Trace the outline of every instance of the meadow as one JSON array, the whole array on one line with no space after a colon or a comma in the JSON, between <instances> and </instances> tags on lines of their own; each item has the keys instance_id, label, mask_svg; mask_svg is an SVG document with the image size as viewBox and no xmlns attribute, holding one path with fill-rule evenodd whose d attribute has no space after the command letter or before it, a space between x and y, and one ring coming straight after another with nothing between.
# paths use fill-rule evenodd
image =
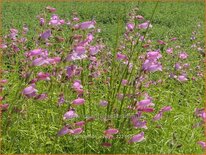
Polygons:
<instances>
[{"instance_id":1,"label":"meadow","mask_svg":"<svg viewBox=\"0 0 206 155\"><path fill-rule=\"evenodd\" d=\"M2 38L1 52L2 58L0 87L1 91L1 109L2 113L1 128L1 154L46 153L55 154L94 153L158 154L199 154L204 152L205 147L204 122L206 118L204 108L205 93L204 76L204 37L205 17L204 2L87 2L4 2L2 6Z\"/></svg>"}]
</instances>

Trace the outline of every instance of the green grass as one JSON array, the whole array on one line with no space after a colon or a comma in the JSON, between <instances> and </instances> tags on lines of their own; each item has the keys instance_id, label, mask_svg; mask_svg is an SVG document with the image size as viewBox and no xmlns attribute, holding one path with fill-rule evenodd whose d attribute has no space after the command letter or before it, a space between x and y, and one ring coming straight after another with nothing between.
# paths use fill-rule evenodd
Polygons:
<instances>
[{"instance_id":1,"label":"green grass","mask_svg":"<svg viewBox=\"0 0 206 155\"><path fill-rule=\"evenodd\" d=\"M161 120L157 122L148 121L148 129L144 130L146 140L142 142L131 145L126 144L122 146L119 142L115 143L113 149L105 149L100 146L101 139L95 138L96 139L86 141L86 149L83 148L84 140L80 138L75 140L74 137L69 136L57 137L57 133L63 125L62 120L62 116L67 109L67 105L57 108L58 93L63 91L66 95L66 100L70 101L75 98L75 94L70 91L70 84L60 86L56 83L50 88L48 83L44 82L39 82L37 86L39 93L44 92L48 93L49 99L44 101L35 101L31 99L27 100L20 95L22 90L28 85L20 79L18 72L21 64L23 49L17 59L18 64L11 62L9 58L3 57L3 69L11 71L7 74L3 74L3 78L9 81L3 91L3 95L7 95L4 103L10 103L9 111L2 113L2 123L1 127L2 131L2 144L1 153L5 154L12 153L105 153L125 153L160 154L204 153L197 142L204 139L204 131L203 127L193 128L194 124L201 120L193 115L195 107L204 107L204 80L201 76L195 81L190 80L186 83L182 84L175 80L168 78L168 72L160 72L149 75L151 79L163 79L163 84L155 86L151 86L148 90L148 94L154 98L155 108L155 113L165 105L171 105L173 110L165 114ZM120 34L124 30L128 12L138 4L142 14L146 19L150 18L156 3L152 2L127 2L103 2L105 3L95 2L91 3L85 2L51 2L29 2L25 3L4 2L2 14L3 35L7 34L12 26L20 30L25 22L29 28L28 38L32 38L36 33L36 28L38 24L37 16L45 7L49 5L57 9L56 14L65 19L69 19L73 11L77 12L83 22L94 18L97 22L97 27L101 27L102 31L99 36L103 38L106 44L112 47L115 41L118 24L120 21ZM192 44L190 40L191 34L196 28L197 23L205 24L204 17L205 11L203 2L160 2L154 15L152 22L153 27L149 33L151 40L166 39L174 37L179 38L176 44L169 44L168 47L180 45L182 51L186 50L190 56L185 62L190 63L191 70L188 73L190 77L196 76L197 71L195 67L201 65L201 73L204 69L203 57L195 50L190 47ZM105 86L97 80L98 85L92 87L91 91L94 96L91 101L93 105L94 115L104 115L105 109L98 106L100 100L105 94ZM163 65L163 69L171 69L177 60L167 56L164 52L166 48L162 51L164 57L162 61ZM93 124L96 130L94 132L96 137L101 136L104 129L103 122L99 120ZM203 42L204 38L204 26L197 31L200 33L198 40ZM139 133L139 128L126 132L132 135ZM21 112L15 112L14 108L21 110ZM163 128L156 128L159 124ZM32 40L29 46L33 47ZM152 118L153 115L149 114L148 117ZM177 53L178 49L173 52Z\"/></svg>"}]
</instances>

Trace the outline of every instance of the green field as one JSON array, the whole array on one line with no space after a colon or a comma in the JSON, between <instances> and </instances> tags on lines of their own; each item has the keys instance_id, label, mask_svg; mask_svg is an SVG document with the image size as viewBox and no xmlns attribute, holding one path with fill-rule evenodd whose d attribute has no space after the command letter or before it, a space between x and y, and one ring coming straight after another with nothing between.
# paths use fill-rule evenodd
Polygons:
<instances>
[{"instance_id":1,"label":"green field","mask_svg":"<svg viewBox=\"0 0 206 155\"><path fill-rule=\"evenodd\" d=\"M197 154L205 152L197 143L199 141L205 141L204 134L204 125L194 127L195 124L201 122L201 118L194 115L195 108L203 108L205 91L203 74L204 68L204 58L203 54L204 50L198 50L198 46L204 49L205 2L159 2L155 10L156 2L55 2L4 2L2 5L2 36L9 34L10 28L18 29L20 34L25 23L30 31L26 34L27 42L19 46L19 51L15 53L11 49L7 48L2 50L2 79L7 79L8 83L4 84L0 83L2 90L1 96L3 96L2 104L9 104L8 110L2 113L1 130L1 154L46 153L56 154L67 153L116 153L139 154ZM103 116L107 114L107 107L99 107L100 100L108 100L114 106L109 116L122 113L122 115L131 114L127 107L131 101L135 100L127 97L121 101L113 97L119 93L147 92L153 98L152 102L155 103L154 112L150 113L145 113L143 118L147 120L147 129L137 128L139 129L132 128L129 120L124 122L124 126L120 128L116 117L107 122L102 119L97 119L86 126L84 132L76 137L72 135L57 136L58 131L66 124L71 123L71 120L66 121L61 119L70 106L72 101L77 97L76 93L72 90L72 80L64 81L58 80L56 75L52 76L50 81L39 81L36 85L39 94L44 93L48 93L48 98L44 100L36 100L32 98L27 99L22 93L23 89L27 87L32 79L41 71L52 73L54 68L59 71L65 72L64 68L72 64L71 62L61 62L59 66L37 67L29 66L25 58L25 52L39 48L48 48L44 44L36 45L37 39L40 32L47 30L48 27L40 28L37 15L41 14L45 15L45 7L50 6L57 9L56 14L63 19L70 20L73 12L77 12L81 22L88 21L94 19L96 23L95 27L100 28L101 32L97 36L106 46L103 51L97 58L101 64L99 68L102 73L105 68L110 74L103 74L90 84L88 65L90 61L80 61L73 63L84 68L80 75L71 80L81 79L85 94L85 105L77 106L76 111L84 118L76 120L79 121L85 119L83 115L96 116ZM122 86L118 89L123 76L127 79L130 77L129 72L124 76L124 68L119 61L109 62L116 53L116 45L120 45L120 40L124 39L123 35L128 18L128 13L138 5L139 10L138 14L142 15L145 19L150 20L155 8L154 15L151 20L152 28L148 30L147 34L152 43L152 50L159 49L162 56L160 60L163 70L146 75L147 80L142 85L141 90L136 90L130 85L127 90ZM174 71L174 65L178 62L191 65L185 71L188 79L185 83L169 77L170 72L178 74L182 71ZM105 140L102 136L106 125L114 128L118 128L120 132L116 135L121 137L107 140L113 145L110 147L102 147L101 143ZM51 56L58 56L57 51L63 50L63 56L71 50L71 46L68 42L56 43L52 40L52 46L48 47ZM73 32L63 24L62 30L53 32L52 35L60 35L68 41ZM131 144L126 143L131 136L139 133L144 131L145 137L144 141ZM172 111L166 112L160 120L153 122L152 119L163 106L172 106ZM140 70L140 65L138 57L134 57L131 61L136 69L131 75L131 79L135 79L136 71ZM57 107L58 98L60 93L64 93L66 103L59 107ZM133 50L139 56L146 53L148 51L139 46ZM181 52L186 52L188 55L188 59L182 60L177 56ZM160 80L161 78L162 82L145 87L147 82ZM21 74L31 72L29 79L22 78ZM173 48L173 56L165 52L169 48ZM163 40L167 45L159 45L156 40ZM109 77L112 82L108 85L104 83ZM191 41L192 32L195 33L196 38ZM47 13L47 19L49 20L52 13ZM178 40L173 42L169 40L176 37ZM125 119L118 118L121 123ZM6 42L11 45L11 40ZM195 44L197 47L190 47ZM140 101L139 96L136 100ZM124 46L130 46L129 43ZM88 135L94 136L89 138Z\"/></svg>"}]
</instances>

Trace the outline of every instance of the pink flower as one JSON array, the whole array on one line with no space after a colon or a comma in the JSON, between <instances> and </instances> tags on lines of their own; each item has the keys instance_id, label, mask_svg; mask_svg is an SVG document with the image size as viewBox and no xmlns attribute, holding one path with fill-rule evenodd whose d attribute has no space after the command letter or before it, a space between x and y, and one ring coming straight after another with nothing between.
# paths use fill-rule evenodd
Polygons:
<instances>
[{"instance_id":1,"label":"pink flower","mask_svg":"<svg viewBox=\"0 0 206 155\"><path fill-rule=\"evenodd\" d=\"M153 121L157 121L161 119L163 115L163 114L164 113L160 112L158 113L153 117Z\"/></svg>"},{"instance_id":2,"label":"pink flower","mask_svg":"<svg viewBox=\"0 0 206 155\"><path fill-rule=\"evenodd\" d=\"M45 60L49 62L48 63L52 64L56 64L60 62L61 60L61 58L59 57L54 57L52 58L48 58Z\"/></svg>"},{"instance_id":3,"label":"pink flower","mask_svg":"<svg viewBox=\"0 0 206 155\"><path fill-rule=\"evenodd\" d=\"M133 31L133 30L135 26L133 23L128 23L126 27L127 30L132 31Z\"/></svg>"},{"instance_id":4,"label":"pink flower","mask_svg":"<svg viewBox=\"0 0 206 155\"><path fill-rule=\"evenodd\" d=\"M175 65L175 69L178 70L182 69L182 65L181 67L180 63L176 63Z\"/></svg>"},{"instance_id":5,"label":"pink flower","mask_svg":"<svg viewBox=\"0 0 206 155\"><path fill-rule=\"evenodd\" d=\"M82 98L77 98L79 99L75 99L72 103L72 104L77 105L81 105L85 103L85 100Z\"/></svg>"},{"instance_id":6,"label":"pink flower","mask_svg":"<svg viewBox=\"0 0 206 155\"><path fill-rule=\"evenodd\" d=\"M49 96L45 93L43 93L38 95L34 98L38 100L43 100L47 98Z\"/></svg>"},{"instance_id":7,"label":"pink flower","mask_svg":"<svg viewBox=\"0 0 206 155\"><path fill-rule=\"evenodd\" d=\"M110 128L105 131L104 132L104 133L106 137L106 138L111 139L113 138L113 135L118 133L120 131L118 129Z\"/></svg>"},{"instance_id":8,"label":"pink flower","mask_svg":"<svg viewBox=\"0 0 206 155\"><path fill-rule=\"evenodd\" d=\"M135 16L135 18L139 20L143 20L145 18L143 16L139 15Z\"/></svg>"},{"instance_id":9,"label":"pink flower","mask_svg":"<svg viewBox=\"0 0 206 155\"><path fill-rule=\"evenodd\" d=\"M87 21L82 23L79 25L79 26L80 29L85 30L83 29L88 29L95 28L95 26L96 22L94 21Z\"/></svg>"},{"instance_id":10,"label":"pink flower","mask_svg":"<svg viewBox=\"0 0 206 155\"><path fill-rule=\"evenodd\" d=\"M183 52L179 54L179 58L182 59L187 59L188 55L186 52Z\"/></svg>"},{"instance_id":11,"label":"pink flower","mask_svg":"<svg viewBox=\"0 0 206 155\"><path fill-rule=\"evenodd\" d=\"M31 51L28 53L28 56L37 56L42 54L43 50L41 49L35 49Z\"/></svg>"},{"instance_id":12,"label":"pink flower","mask_svg":"<svg viewBox=\"0 0 206 155\"><path fill-rule=\"evenodd\" d=\"M140 118L139 120L137 116L132 116L131 119L132 125L133 123L134 128L142 128L147 129L147 125L146 127L147 122L145 121L141 121Z\"/></svg>"},{"instance_id":13,"label":"pink flower","mask_svg":"<svg viewBox=\"0 0 206 155\"><path fill-rule=\"evenodd\" d=\"M83 86L81 85L81 81L77 80L73 83L72 89L73 88L78 94L82 94L83 92Z\"/></svg>"},{"instance_id":14,"label":"pink flower","mask_svg":"<svg viewBox=\"0 0 206 155\"><path fill-rule=\"evenodd\" d=\"M164 41L160 40L156 41L161 45L165 45L166 43Z\"/></svg>"},{"instance_id":15,"label":"pink flower","mask_svg":"<svg viewBox=\"0 0 206 155\"><path fill-rule=\"evenodd\" d=\"M118 52L116 57L117 57L118 60L127 60L128 59L127 56Z\"/></svg>"},{"instance_id":16,"label":"pink flower","mask_svg":"<svg viewBox=\"0 0 206 155\"><path fill-rule=\"evenodd\" d=\"M58 100L58 106L60 106L65 103L65 99L63 94L60 94Z\"/></svg>"},{"instance_id":17,"label":"pink flower","mask_svg":"<svg viewBox=\"0 0 206 155\"><path fill-rule=\"evenodd\" d=\"M0 104L0 108L3 112L4 111L8 110L9 106L9 104Z\"/></svg>"},{"instance_id":18,"label":"pink flower","mask_svg":"<svg viewBox=\"0 0 206 155\"><path fill-rule=\"evenodd\" d=\"M35 86L36 85L32 85L27 87L22 91L24 92L22 92L25 96L30 97L36 96L37 89L36 91Z\"/></svg>"},{"instance_id":19,"label":"pink flower","mask_svg":"<svg viewBox=\"0 0 206 155\"><path fill-rule=\"evenodd\" d=\"M101 144L103 145L101 146L107 147L111 147L113 145L111 143L105 142Z\"/></svg>"},{"instance_id":20,"label":"pink flower","mask_svg":"<svg viewBox=\"0 0 206 155\"><path fill-rule=\"evenodd\" d=\"M49 39L47 38L51 37L52 33L51 34L51 30L48 30L44 32L40 35L41 37L41 39Z\"/></svg>"},{"instance_id":21,"label":"pink flower","mask_svg":"<svg viewBox=\"0 0 206 155\"><path fill-rule=\"evenodd\" d=\"M173 52L173 48L169 48L165 51L169 54L172 54Z\"/></svg>"},{"instance_id":22,"label":"pink flower","mask_svg":"<svg viewBox=\"0 0 206 155\"><path fill-rule=\"evenodd\" d=\"M161 107L160 112L162 112L171 111L172 109L172 107L170 106L166 106L162 108Z\"/></svg>"},{"instance_id":23,"label":"pink flower","mask_svg":"<svg viewBox=\"0 0 206 155\"><path fill-rule=\"evenodd\" d=\"M128 80L124 79L123 79L121 83L123 86L126 86L128 82Z\"/></svg>"},{"instance_id":24,"label":"pink flower","mask_svg":"<svg viewBox=\"0 0 206 155\"><path fill-rule=\"evenodd\" d=\"M44 18L40 18L39 21L40 26L43 26L45 23L45 19Z\"/></svg>"},{"instance_id":25,"label":"pink flower","mask_svg":"<svg viewBox=\"0 0 206 155\"><path fill-rule=\"evenodd\" d=\"M34 60L33 59L32 65L35 66L40 66L45 64L49 64L49 63L45 58L39 57L41 58L38 58Z\"/></svg>"},{"instance_id":26,"label":"pink flower","mask_svg":"<svg viewBox=\"0 0 206 155\"><path fill-rule=\"evenodd\" d=\"M37 79L40 80L50 80L50 74L48 73L39 72L37 75Z\"/></svg>"},{"instance_id":27,"label":"pink flower","mask_svg":"<svg viewBox=\"0 0 206 155\"><path fill-rule=\"evenodd\" d=\"M76 122L75 125L76 126L82 127L86 124L85 123L84 121L78 121L80 122Z\"/></svg>"},{"instance_id":28,"label":"pink flower","mask_svg":"<svg viewBox=\"0 0 206 155\"><path fill-rule=\"evenodd\" d=\"M104 107L108 105L108 102L104 100L102 100L101 102L100 100L100 105Z\"/></svg>"},{"instance_id":29,"label":"pink flower","mask_svg":"<svg viewBox=\"0 0 206 155\"><path fill-rule=\"evenodd\" d=\"M56 9L51 7L52 6L47 6L46 9L51 13L56 11Z\"/></svg>"},{"instance_id":30,"label":"pink flower","mask_svg":"<svg viewBox=\"0 0 206 155\"><path fill-rule=\"evenodd\" d=\"M81 128L77 128L70 131L72 132L69 132L73 135L81 134L83 131L83 129Z\"/></svg>"},{"instance_id":31,"label":"pink flower","mask_svg":"<svg viewBox=\"0 0 206 155\"><path fill-rule=\"evenodd\" d=\"M64 114L63 118L64 120L67 119L71 119L79 116L74 112L76 111L72 109L68 111Z\"/></svg>"},{"instance_id":32,"label":"pink flower","mask_svg":"<svg viewBox=\"0 0 206 155\"><path fill-rule=\"evenodd\" d=\"M178 81L183 82L187 81L188 80L185 75L180 75L177 77Z\"/></svg>"},{"instance_id":33,"label":"pink flower","mask_svg":"<svg viewBox=\"0 0 206 155\"><path fill-rule=\"evenodd\" d=\"M96 55L99 51L100 50L99 46L92 46L88 49L90 50L90 55Z\"/></svg>"},{"instance_id":34,"label":"pink flower","mask_svg":"<svg viewBox=\"0 0 206 155\"><path fill-rule=\"evenodd\" d=\"M140 29L147 29L148 25L150 29L151 27L152 29L152 26L149 21L146 22L138 25L139 30Z\"/></svg>"},{"instance_id":35,"label":"pink flower","mask_svg":"<svg viewBox=\"0 0 206 155\"><path fill-rule=\"evenodd\" d=\"M154 102L153 104L150 99L143 99L145 100L140 100L142 101L138 102L137 106L140 108L143 108L149 106L154 106Z\"/></svg>"},{"instance_id":36,"label":"pink flower","mask_svg":"<svg viewBox=\"0 0 206 155\"><path fill-rule=\"evenodd\" d=\"M154 61L152 60L153 61L146 59L144 63L143 64L142 69L143 67L143 70L151 72L162 71L162 65L158 62L155 60Z\"/></svg>"},{"instance_id":37,"label":"pink flower","mask_svg":"<svg viewBox=\"0 0 206 155\"><path fill-rule=\"evenodd\" d=\"M199 144L202 148L204 151L206 148L206 142L202 141L200 141L196 143Z\"/></svg>"},{"instance_id":38,"label":"pink flower","mask_svg":"<svg viewBox=\"0 0 206 155\"><path fill-rule=\"evenodd\" d=\"M68 128L68 126L64 126L57 134L58 136L62 136L69 133L71 129Z\"/></svg>"},{"instance_id":39,"label":"pink flower","mask_svg":"<svg viewBox=\"0 0 206 155\"><path fill-rule=\"evenodd\" d=\"M129 143L138 142L140 142L144 140L145 139L144 136L144 132L141 132L141 133L134 136L129 140Z\"/></svg>"}]
</instances>

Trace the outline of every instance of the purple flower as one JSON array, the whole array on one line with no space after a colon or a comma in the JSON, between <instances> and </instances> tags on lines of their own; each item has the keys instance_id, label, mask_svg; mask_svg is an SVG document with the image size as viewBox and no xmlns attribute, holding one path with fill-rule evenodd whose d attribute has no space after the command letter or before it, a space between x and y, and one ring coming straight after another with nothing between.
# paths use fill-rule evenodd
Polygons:
<instances>
[{"instance_id":1,"label":"purple flower","mask_svg":"<svg viewBox=\"0 0 206 155\"><path fill-rule=\"evenodd\" d=\"M153 121L157 121L161 119L163 115L163 112L161 112L157 113L153 118Z\"/></svg>"},{"instance_id":2,"label":"purple flower","mask_svg":"<svg viewBox=\"0 0 206 155\"><path fill-rule=\"evenodd\" d=\"M182 59L187 59L188 55L186 52L182 52L179 54L179 58Z\"/></svg>"},{"instance_id":3,"label":"purple flower","mask_svg":"<svg viewBox=\"0 0 206 155\"><path fill-rule=\"evenodd\" d=\"M35 86L36 85L33 85L26 87L23 91L22 93L26 96L28 97L32 97L36 96L37 89L36 91Z\"/></svg>"},{"instance_id":4,"label":"purple flower","mask_svg":"<svg viewBox=\"0 0 206 155\"><path fill-rule=\"evenodd\" d=\"M58 136L62 136L69 133L71 129L68 128L68 126L64 126L57 134Z\"/></svg>"},{"instance_id":5,"label":"purple flower","mask_svg":"<svg viewBox=\"0 0 206 155\"><path fill-rule=\"evenodd\" d=\"M127 60L128 59L127 56L118 52L116 56L117 59L120 60Z\"/></svg>"},{"instance_id":6,"label":"purple flower","mask_svg":"<svg viewBox=\"0 0 206 155\"><path fill-rule=\"evenodd\" d=\"M144 136L144 132L141 132L141 133L134 136L129 140L129 143L140 142L144 140L145 139Z\"/></svg>"},{"instance_id":7,"label":"purple flower","mask_svg":"<svg viewBox=\"0 0 206 155\"><path fill-rule=\"evenodd\" d=\"M133 30L135 26L133 23L128 23L126 27L127 30L132 31L133 31Z\"/></svg>"},{"instance_id":8,"label":"purple flower","mask_svg":"<svg viewBox=\"0 0 206 155\"><path fill-rule=\"evenodd\" d=\"M146 127L147 122L145 121L143 121L139 120L137 116L132 116L131 119L132 125L133 123L134 128L142 128L147 129L147 125Z\"/></svg>"},{"instance_id":9,"label":"purple flower","mask_svg":"<svg viewBox=\"0 0 206 155\"><path fill-rule=\"evenodd\" d=\"M108 102L104 100L102 100L101 102L100 100L100 105L104 107L108 105Z\"/></svg>"},{"instance_id":10,"label":"purple flower","mask_svg":"<svg viewBox=\"0 0 206 155\"><path fill-rule=\"evenodd\" d=\"M138 102L137 106L139 107L137 108L141 108L149 106L154 106L154 102L153 104L150 99L143 99L145 100L140 100L142 101Z\"/></svg>"},{"instance_id":11,"label":"purple flower","mask_svg":"<svg viewBox=\"0 0 206 155\"><path fill-rule=\"evenodd\" d=\"M128 82L128 80L124 79L123 79L121 83L123 86L126 86Z\"/></svg>"},{"instance_id":12,"label":"purple flower","mask_svg":"<svg viewBox=\"0 0 206 155\"><path fill-rule=\"evenodd\" d=\"M80 122L76 122L75 125L76 126L83 127L85 125L85 121L78 121Z\"/></svg>"},{"instance_id":13,"label":"purple flower","mask_svg":"<svg viewBox=\"0 0 206 155\"><path fill-rule=\"evenodd\" d=\"M45 19L44 18L40 18L39 21L40 26L43 26L45 23Z\"/></svg>"},{"instance_id":14,"label":"purple flower","mask_svg":"<svg viewBox=\"0 0 206 155\"><path fill-rule=\"evenodd\" d=\"M178 81L183 82L187 81L188 80L185 75L180 75L177 77Z\"/></svg>"},{"instance_id":15,"label":"purple flower","mask_svg":"<svg viewBox=\"0 0 206 155\"><path fill-rule=\"evenodd\" d=\"M96 22L94 21L87 21L82 23L79 25L79 26L80 29L85 30L83 29L88 29L95 28L95 26Z\"/></svg>"},{"instance_id":16,"label":"purple flower","mask_svg":"<svg viewBox=\"0 0 206 155\"><path fill-rule=\"evenodd\" d=\"M202 141L200 141L196 143L199 144L202 148L204 151L206 148L206 142Z\"/></svg>"},{"instance_id":17,"label":"purple flower","mask_svg":"<svg viewBox=\"0 0 206 155\"><path fill-rule=\"evenodd\" d=\"M51 13L56 11L56 8L52 8L51 6L47 6L46 9Z\"/></svg>"},{"instance_id":18,"label":"purple flower","mask_svg":"<svg viewBox=\"0 0 206 155\"><path fill-rule=\"evenodd\" d=\"M67 119L71 119L79 116L74 112L76 111L72 109L68 111L64 114L63 118L64 120Z\"/></svg>"},{"instance_id":19,"label":"purple flower","mask_svg":"<svg viewBox=\"0 0 206 155\"><path fill-rule=\"evenodd\" d=\"M32 65L35 66L41 66L45 64L49 64L49 61L48 63L47 59L41 57L39 58L38 58L34 60L33 59Z\"/></svg>"},{"instance_id":20,"label":"purple flower","mask_svg":"<svg viewBox=\"0 0 206 155\"><path fill-rule=\"evenodd\" d=\"M78 98L76 99L71 103L75 105L80 105L84 104L85 100L82 98Z\"/></svg>"},{"instance_id":21,"label":"purple flower","mask_svg":"<svg viewBox=\"0 0 206 155\"><path fill-rule=\"evenodd\" d=\"M38 100L43 100L47 98L49 96L45 93L43 93L38 95L34 98Z\"/></svg>"},{"instance_id":22,"label":"purple flower","mask_svg":"<svg viewBox=\"0 0 206 155\"><path fill-rule=\"evenodd\" d=\"M0 104L0 107L2 111L4 111L8 110L9 106L9 104Z\"/></svg>"},{"instance_id":23,"label":"purple flower","mask_svg":"<svg viewBox=\"0 0 206 155\"><path fill-rule=\"evenodd\" d=\"M160 112L162 112L171 111L172 109L172 107L170 106L166 106L162 108L161 107Z\"/></svg>"},{"instance_id":24,"label":"purple flower","mask_svg":"<svg viewBox=\"0 0 206 155\"><path fill-rule=\"evenodd\" d=\"M165 51L169 54L172 54L173 52L173 48L169 48Z\"/></svg>"},{"instance_id":25,"label":"purple flower","mask_svg":"<svg viewBox=\"0 0 206 155\"><path fill-rule=\"evenodd\" d=\"M58 102L58 106L60 106L65 103L65 99L63 94L60 94L59 97Z\"/></svg>"},{"instance_id":26,"label":"purple flower","mask_svg":"<svg viewBox=\"0 0 206 155\"><path fill-rule=\"evenodd\" d=\"M52 32L51 34L51 30L48 30L46 31L40 35L41 39L45 39L45 40L49 38L50 36L51 38Z\"/></svg>"},{"instance_id":27,"label":"purple flower","mask_svg":"<svg viewBox=\"0 0 206 155\"><path fill-rule=\"evenodd\" d=\"M149 21L146 22L138 25L139 30L140 29L147 29L148 25L150 29L151 27L152 29L152 26Z\"/></svg>"},{"instance_id":28,"label":"purple flower","mask_svg":"<svg viewBox=\"0 0 206 155\"><path fill-rule=\"evenodd\" d=\"M50 80L50 74L48 73L39 72L37 75L37 79L40 80Z\"/></svg>"}]
</instances>

